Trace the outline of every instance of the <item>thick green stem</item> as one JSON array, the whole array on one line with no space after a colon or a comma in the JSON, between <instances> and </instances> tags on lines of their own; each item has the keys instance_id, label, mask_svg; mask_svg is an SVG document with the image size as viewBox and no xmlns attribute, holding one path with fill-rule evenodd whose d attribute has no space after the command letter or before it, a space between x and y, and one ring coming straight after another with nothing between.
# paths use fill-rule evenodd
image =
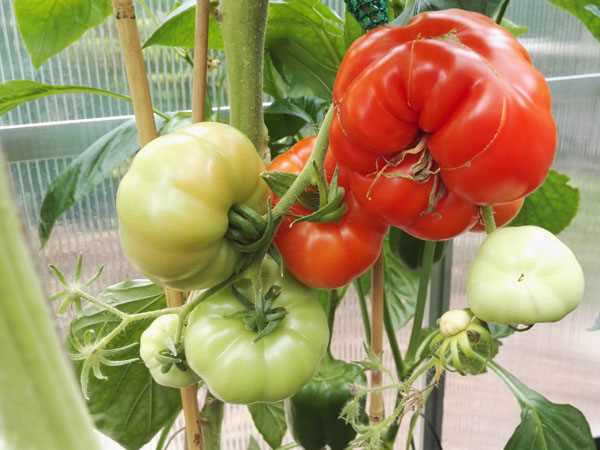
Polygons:
<instances>
[{"instance_id":1,"label":"thick green stem","mask_svg":"<svg viewBox=\"0 0 600 450\"><path fill-rule=\"evenodd\" d=\"M389 343L393 358L397 374L398 380L403 380L405 376L405 367L401 352L392 322L389 304L384 298L384 325L387 337Z\"/></svg>"},{"instance_id":2,"label":"thick green stem","mask_svg":"<svg viewBox=\"0 0 600 450\"><path fill-rule=\"evenodd\" d=\"M253 143L263 158L267 157L268 151L268 139L264 122L262 100L263 66L265 35L268 4L268 0L254 0L249 2L237 0L221 0L222 31L227 65L228 87L228 94L230 105L230 124L245 134Z\"/></svg>"},{"instance_id":3,"label":"thick green stem","mask_svg":"<svg viewBox=\"0 0 600 450\"><path fill-rule=\"evenodd\" d=\"M29 250L21 233L22 227L18 220L19 213L10 196L6 167L0 153L0 253L0 346L2 350L2 372L0 386L0 434L3 448L18 449L79 450L84 449L95 450L100 448L93 431L93 425L76 383L73 370L63 352L37 275L29 258Z\"/></svg>"},{"instance_id":4,"label":"thick green stem","mask_svg":"<svg viewBox=\"0 0 600 450\"><path fill-rule=\"evenodd\" d=\"M482 206L481 208L481 212L484 222L485 230L488 235L496 230L496 225L493 212L493 208L490 206Z\"/></svg>"},{"instance_id":5,"label":"thick green stem","mask_svg":"<svg viewBox=\"0 0 600 450\"><path fill-rule=\"evenodd\" d=\"M428 295L428 288L433 264L436 245L436 241L426 241L424 248L417 298L413 323L406 359L411 362L415 356L419 343L419 339L422 328L423 319Z\"/></svg>"},{"instance_id":6,"label":"thick green stem","mask_svg":"<svg viewBox=\"0 0 600 450\"><path fill-rule=\"evenodd\" d=\"M497 24L501 24L502 20L509 5L510 1L511 0L502 0L500 4L494 17L494 19Z\"/></svg>"},{"instance_id":7,"label":"thick green stem","mask_svg":"<svg viewBox=\"0 0 600 450\"><path fill-rule=\"evenodd\" d=\"M365 336L365 341L370 348L371 342L371 334L370 319L368 309L366 296L359 281L357 279L354 283L357 292L363 325L364 332Z\"/></svg>"}]
</instances>

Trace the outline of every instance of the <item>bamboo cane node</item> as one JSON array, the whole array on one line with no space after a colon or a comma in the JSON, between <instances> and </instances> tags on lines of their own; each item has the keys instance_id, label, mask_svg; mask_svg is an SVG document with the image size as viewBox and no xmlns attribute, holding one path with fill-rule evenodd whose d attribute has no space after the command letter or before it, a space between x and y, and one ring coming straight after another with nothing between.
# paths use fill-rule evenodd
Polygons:
<instances>
[{"instance_id":1,"label":"bamboo cane node","mask_svg":"<svg viewBox=\"0 0 600 450\"><path fill-rule=\"evenodd\" d=\"M134 6L131 1L114 1L115 18L118 20L124 19L129 20L135 20L136 18L135 10Z\"/></svg>"}]
</instances>

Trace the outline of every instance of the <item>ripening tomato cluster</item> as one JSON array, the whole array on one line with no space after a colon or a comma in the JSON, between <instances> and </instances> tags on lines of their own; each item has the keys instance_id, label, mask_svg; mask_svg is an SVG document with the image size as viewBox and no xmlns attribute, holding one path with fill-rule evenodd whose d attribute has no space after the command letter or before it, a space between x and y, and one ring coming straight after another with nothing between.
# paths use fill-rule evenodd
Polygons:
<instances>
[{"instance_id":1,"label":"ripening tomato cluster","mask_svg":"<svg viewBox=\"0 0 600 450\"><path fill-rule=\"evenodd\" d=\"M552 114L549 88L542 74L534 68L526 51L510 33L483 15L459 9L420 14L406 27L380 27L357 40L347 53L339 69L333 92L335 112L330 135L330 148L337 163L347 172L348 184L360 205L374 215L416 237L428 240L450 239L474 227L481 228L479 213L480 205L496 205L497 223L501 225L516 215L525 197L542 183L554 159L556 142L556 129Z\"/></svg>"},{"instance_id":2,"label":"ripening tomato cluster","mask_svg":"<svg viewBox=\"0 0 600 450\"><path fill-rule=\"evenodd\" d=\"M541 185L555 156L556 129L551 110L550 92L543 75L534 68L526 51L511 34L483 15L460 9L420 14L406 27L380 27L357 40L347 52L338 72L333 93L335 112L330 132L330 145L325 166L329 176L337 165L340 169L340 183L346 190L347 213L339 221L326 223L305 222L292 224L293 217L285 218L274 239L289 270L299 279L310 286L329 288L342 286L367 269L377 259L388 224L397 227L416 237L427 240L451 239L469 230L480 231L484 228L480 214L481 206L492 205L497 226L505 224L517 215L527 195ZM315 138L306 138L274 160L268 170L299 173L309 157ZM305 215L311 212L297 205L291 215Z\"/></svg>"}]
</instances>

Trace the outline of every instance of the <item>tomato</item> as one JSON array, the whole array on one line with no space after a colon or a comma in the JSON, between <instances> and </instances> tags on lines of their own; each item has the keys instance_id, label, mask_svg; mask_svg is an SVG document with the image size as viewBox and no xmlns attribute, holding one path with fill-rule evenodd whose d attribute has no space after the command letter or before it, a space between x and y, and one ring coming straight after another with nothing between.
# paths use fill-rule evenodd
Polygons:
<instances>
[{"instance_id":1,"label":"tomato","mask_svg":"<svg viewBox=\"0 0 600 450\"><path fill-rule=\"evenodd\" d=\"M493 207L493 213L496 225L498 227L508 224L518 215L524 203L525 198L521 198L512 202L495 205ZM485 231L485 226L482 218L480 216L479 219L471 231Z\"/></svg>"},{"instance_id":2,"label":"tomato","mask_svg":"<svg viewBox=\"0 0 600 450\"><path fill-rule=\"evenodd\" d=\"M426 211L419 216L414 222L409 225L402 227L404 231L413 236L421 239L430 240L447 240L455 237L472 228L479 218L479 208L473 204L464 200L452 192L445 192L442 197L436 204L432 211Z\"/></svg>"},{"instance_id":3,"label":"tomato","mask_svg":"<svg viewBox=\"0 0 600 450\"><path fill-rule=\"evenodd\" d=\"M286 216L282 221L273 240L281 254L286 267L298 279L309 286L319 288L336 288L345 285L364 272L375 262L381 252L384 237L387 231L387 226L362 208L348 188L344 200L347 207L346 213L336 222L293 222L296 216L308 215L312 212L298 204L290 210L291 216ZM315 142L315 137L309 137L302 140L290 149L273 160L268 170L292 173L299 173L306 164ZM327 160L328 171L332 172L331 160ZM346 184L343 174L339 184Z\"/></svg>"},{"instance_id":4,"label":"tomato","mask_svg":"<svg viewBox=\"0 0 600 450\"><path fill-rule=\"evenodd\" d=\"M504 324L530 324L558 321L574 309L582 300L584 288L584 275L581 267L571 250L555 236L546 230L535 226L504 227L490 234L480 248L469 271L467 282L467 297L472 312L482 320Z\"/></svg>"},{"instance_id":5,"label":"tomato","mask_svg":"<svg viewBox=\"0 0 600 450\"><path fill-rule=\"evenodd\" d=\"M275 284L282 288L281 294L274 300L274 306L286 308L287 314L271 333L257 340L257 333L247 328L241 315L246 309L232 292L231 287L227 287L200 303L191 313L184 340L186 357L189 365L204 381L211 392L218 398L228 403L247 404L258 402L275 402L292 396L312 377L326 351L329 335L326 315L318 300L318 291L309 289L296 281L287 272L282 278L279 268L273 261L265 260L262 273L262 287L265 292ZM250 292L254 290L249 281L245 279L240 288L243 292Z\"/></svg>"},{"instance_id":6,"label":"tomato","mask_svg":"<svg viewBox=\"0 0 600 450\"><path fill-rule=\"evenodd\" d=\"M353 171L366 175L375 173L418 143L425 146L421 151L429 154L446 188L468 202L481 205L511 202L535 190L543 181L555 156L556 128L552 115L550 90L542 74L535 69L527 52L511 34L481 14L455 9L418 14L406 27L381 27L358 39L347 52L340 66L335 82L333 95L336 112L331 130L330 145L338 162Z\"/></svg>"},{"instance_id":7,"label":"tomato","mask_svg":"<svg viewBox=\"0 0 600 450\"><path fill-rule=\"evenodd\" d=\"M178 355L175 344L177 329L179 318L176 314L170 314L157 317L142 334L140 338L140 356L144 363L148 368L152 376L157 383L166 386L176 388L180 388L199 382L198 376L186 366L184 355ZM168 364L169 360L161 354L181 359L182 360Z\"/></svg>"},{"instance_id":8,"label":"tomato","mask_svg":"<svg viewBox=\"0 0 600 450\"><path fill-rule=\"evenodd\" d=\"M473 318L473 314L466 310L463 309L459 310L449 310L442 315L438 321L439 330L443 336L450 337L459 334L467 329Z\"/></svg>"},{"instance_id":9,"label":"tomato","mask_svg":"<svg viewBox=\"0 0 600 450\"><path fill-rule=\"evenodd\" d=\"M136 267L150 278L162 284L176 289L187 290L209 287L227 278L233 271L240 256L224 236L228 228L228 211L234 205L245 205L261 213L265 211L268 189L260 177L264 166L251 142L240 132L226 124L206 122L191 125L151 141L136 156L119 186L117 197L117 208L121 243L126 256Z\"/></svg>"}]
</instances>

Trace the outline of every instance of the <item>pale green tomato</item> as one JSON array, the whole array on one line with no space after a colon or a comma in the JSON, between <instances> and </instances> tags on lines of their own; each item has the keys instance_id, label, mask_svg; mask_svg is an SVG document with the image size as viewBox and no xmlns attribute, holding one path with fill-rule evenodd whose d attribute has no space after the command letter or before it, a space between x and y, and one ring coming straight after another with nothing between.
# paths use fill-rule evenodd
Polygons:
<instances>
[{"instance_id":1,"label":"pale green tomato","mask_svg":"<svg viewBox=\"0 0 600 450\"><path fill-rule=\"evenodd\" d=\"M489 235L480 248L470 269L467 284L467 297L472 312L478 317L486 321L504 324L534 324L540 322L553 322L561 319L575 308L582 300L584 288L584 275L581 267L571 250L550 232L537 226L504 227Z\"/></svg>"},{"instance_id":2,"label":"pale green tomato","mask_svg":"<svg viewBox=\"0 0 600 450\"><path fill-rule=\"evenodd\" d=\"M249 207L260 213L264 212L267 204L268 188L259 175L265 168L250 140L235 128L221 123L204 122L191 125L152 141L139 151L119 186L117 200L120 239L125 254L136 267L150 278L175 289L188 290L210 287L229 277L240 256L224 236L228 229L228 211L235 204Z\"/></svg>"},{"instance_id":3,"label":"pale green tomato","mask_svg":"<svg viewBox=\"0 0 600 450\"><path fill-rule=\"evenodd\" d=\"M274 302L274 307L284 307L288 313L271 333L257 340L257 333L248 329L240 315L245 309L232 292L231 287L227 287L199 304L192 312L186 329L184 343L188 364L203 380L214 396L228 403L247 404L258 402L276 402L292 396L313 376L326 350L329 335L326 315L318 300L318 291L312 290L299 283L287 274L282 279L276 264L265 264L262 284L265 292L275 283L283 289Z\"/></svg>"},{"instance_id":4,"label":"pale green tomato","mask_svg":"<svg viewBox=\"0 0 600 450\"><path fill-rule=\"evenodd\" d=\"M166 350L175 356L175 340L179 318L176 314L170 314L157 317L142 334L140 340L140 355L144 363L157 383L167 387L180 388L199 382L199 378L191 369L182 370L174 364L171 367L167 372L162 372L164 362L159 359L160 352Z\"/></svg>"}]
</instances>

